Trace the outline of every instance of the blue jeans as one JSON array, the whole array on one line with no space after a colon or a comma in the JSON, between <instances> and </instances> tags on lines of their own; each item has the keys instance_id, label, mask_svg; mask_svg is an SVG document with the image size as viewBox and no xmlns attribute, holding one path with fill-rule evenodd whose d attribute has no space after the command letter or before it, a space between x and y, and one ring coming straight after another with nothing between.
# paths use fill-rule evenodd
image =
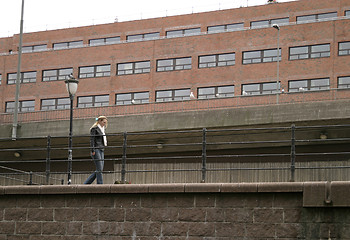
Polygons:
<instances>
[{"instance_id":1,"label":"blue jeans","mask_svg":"<svg viewBox=\"0 0 350 240\"><path fill-rule=\"evenodd\" d=\"M97 180L97 184L103 184L103 179L102 174L104 166L104 150L99 149L95 149L95 155L92 155L92 157L96 166L96 171L91 174L86 180L84 183L85 184L91 184L96 178Z\"/></svg>"}]
</instances>

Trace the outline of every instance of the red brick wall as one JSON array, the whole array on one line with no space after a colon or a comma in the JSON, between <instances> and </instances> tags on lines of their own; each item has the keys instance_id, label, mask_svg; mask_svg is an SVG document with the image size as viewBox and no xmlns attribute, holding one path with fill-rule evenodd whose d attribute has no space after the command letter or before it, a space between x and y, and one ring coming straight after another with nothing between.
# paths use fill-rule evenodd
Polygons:
<instances>
[{"instance_id":1,"label":"red brick wall","mask_svg":"<svg viewBox=\"0 0 350 240\"><path fill-rule=\"evenodd\" d=\"M218 184L132 185L51 186L5 187L1 188L0 207L0 239L134 239L189 239L193 240L208 239L350 239L350 211L349 206L340 208L332 207L304 207L306 195L311 193L315 197L319 197L318 193L323 191L322 184L305 186L301 183L263 184Z\"/></svg>"},{"instance_id":2,"label":"red brick wall","mask_svg":"<svg viewBox=\"0 0 350 240\"><path fill-rule=\"evenodd\" d=\"M20 100L36 100L35 110L40 110L40 99L68 97L63 81L51 82L42 82L42 70L74 67L74 77L78 77L78 67L85 66L111 64L111 77L105 77L89 79L82 79L79 85L77 96L110 94L110 105L115 105L115 94L142 91L150 91L150 102L155 101L155 90L190 88L196 93L196 88L201 87L235 84L235 96L241 95L241 84L276 81L276 62L242 65L242 51L270 49L277 47L277 31L272 28L265 28L233 32L139 42L115 44L114 45L50 51L23 54L22 63L22 71L37 71L37 83L22 84L20 92ZM345 41L350 41L349 20L330 21L295 25L296 16L326 12L337 11L339 16L344 16L344 11L350 9L349 1L341 0L334 1L320 0L304 0L294 2L274 4L252 7L160 18L50 31L24 34L24 46L42 44L47 44L50 49L54 43L81 40L87 45L89 39L116 36L121 36L122 41L126 41L126 35L146 33L159 31L161 36L165 36L166 31L194 27L201 27L202 32L206 32L207 26L244 22L245 27L249 27L250 21L254 21L286 17L290 18L291 25L281 27L280 46L282 50L282 60L280 66L280 79L283 88L288 89L288 81L305 79L330 77L331 88L337 88L337 76L350 76L350 56L337 57L338 42ZM6 85L6 75L17 71L17 54L0 56L0 72L2 76L2 83L0 87L0 112L4 112L5 102L15 100L15 85ZM325 58L289 61L288 56L289 47L318 44L331 43L331 57ZM236 52L236 66L205 69L198 69L198 55L225 53ZM192 56L192 70L177 71L160 73L156 71L156 59L187 57ZM116 64L123 62L134 62L144 60L151 60L151 72L147 74L142 74L123 76L116 76ZM16 51L18 43L18 34L13 37L0 39L0 53L6 53L11 49Z\"/></svg>"}]
</instances>

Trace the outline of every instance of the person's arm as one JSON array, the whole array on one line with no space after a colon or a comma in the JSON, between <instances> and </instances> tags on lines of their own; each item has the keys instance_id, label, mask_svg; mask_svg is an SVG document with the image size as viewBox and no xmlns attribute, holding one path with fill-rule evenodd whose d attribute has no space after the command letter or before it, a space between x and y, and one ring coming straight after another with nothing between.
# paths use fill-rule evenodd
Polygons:
<instances>
[{"instance_id":1,"label":"person's arm","mask_svg":"<svg viewBox=\"0 0 350 240\"><path fill-rule=\"evenodd\" d=\"M95 155L95 149L96 145L95 147L96 141L95 143L96 132L96 128L92 128L90 131L90 140L91 154L94 155Z\"/></svg>"}]
</instances>

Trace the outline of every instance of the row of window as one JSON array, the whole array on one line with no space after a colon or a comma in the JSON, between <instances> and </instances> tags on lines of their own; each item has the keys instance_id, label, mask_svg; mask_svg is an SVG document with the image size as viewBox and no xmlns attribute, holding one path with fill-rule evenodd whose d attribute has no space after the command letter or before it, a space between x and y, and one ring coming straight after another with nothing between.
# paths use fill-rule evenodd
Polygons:
<instances>
[{"instance_id":1,"label":"row of window","mask_svg":"<svg viewBox=\"0 0 350 240\"><path fill-rule=\"evenodd\" d=\"M330 44L318 44L320 45L315 45L292 47L289 48L289 60L295 60L313 58L317 58L330 57ZM268 62L275 62L281 59L281 50L280 48L277 54L277 49L269 49L265 50L260 50L243 52L243 64L248 64ZM224 53L222 54L203 55L198 57L198 68L206 68L235 65L235 53ZM171 71L191 69L192 67L192 57L183 57L185 58L162 59L157 61L157 72ZM141 61L139 62L117 63L117 75L123 75L149 73L151 70L151 61ZM79 67L79 78L84 78L105 77L111 75L111 65L99 65L95 66ZM42 80L45 81L65 80L68 75L73 74L73 68L64 68L66 69L45 70L43 71ZM36 82L36 77L37 73L34 71L29 72L21 72L21 83L31 83ZM338 55L341 56L350 55L350 42L341 42L338 46ZM15 84L17 76L17 73L9 73L7 79L7 84ZM0 75L0 85L1 83L1 73Z\"/></svg>"},{"instance_id":2,"label":"row of window","mask_svg":"<svg viewBox=\"0 0 350 240\"><path fill-rule=\"evenodd\" d=\"M289 92L300 92L326 90L330 89L330 78L321 78L319 79L293 80L288 82ZM234 97L235 85L227 85L225 86L201 87L197 89L197 99L208 99ZM243 96L250 95L256 95L275 94L280 88L280 83L277 87L277 82L262 82L264 83L242 84L241 92ZM187 88L183 89L160 90L155 92L156 102L160 102L183 101L191 99L191 88ZM115 104L118 105L144 104L149 103L150 93L145 91L145 92L122 93L116 94L116 98ZM80 108L109 106L109 95L108 95L84 96L77 97L77 107ZM41 110L70 109L70 98L57 98L55 99L41 99ZM19 101L19 112L25 112L34 111L35 104L35 100ZM338 77L338 89L350 89L350 76ZM15 104L14 102L6 102L5 111L8 113L13 112Z\"/></svg>"},{"instance_id":3,"label":"row of window","mask_svg":"<svg viewBox=\"0 0 350 240\"><path fill-rule=\"evenodd\" d=\"M328 13L315 14L309 15L299 16L298 15L296 19L297 23L305 23L326 20L331 20L337 18L337 12L330 12ZM272 19L265 20L255 21L250 22L251 29L270 27L274 24L283 25L289 25L289 16L284 18ZM208 26L207 31L208 34L229 31L237 31L244 30L244 23L235 23L222 25ZM197 35L201 34L201 28L197 27L198 28L193 28L176 30L166 31L166 38L189 36ZM130 42L160 39L160 32L153 32L151 33L146 33L126 36L126 41ZM121 42L120 36L114 36L105 38L91 39L89 41L89 46L98 46L103 45L116 44ZM84 45L82 40L77 41L63 42L53 44L53 49L56 50L83 47ZM47 51L47 44L40 44L42 45L25 46L22 48L22 52L26 53L30 52ZM344 16L350 16L350 9L344 12Z\"/></svg>"}]
</instances>

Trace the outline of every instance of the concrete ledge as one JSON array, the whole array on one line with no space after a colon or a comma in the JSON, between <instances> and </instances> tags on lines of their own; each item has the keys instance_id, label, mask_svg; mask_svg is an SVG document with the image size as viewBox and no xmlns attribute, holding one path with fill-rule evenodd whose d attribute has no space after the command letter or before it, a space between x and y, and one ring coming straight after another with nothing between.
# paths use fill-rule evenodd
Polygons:
<instances>
[{"instance_id":1,"label":"concrete ledge","mask_svg":"<svg viewBox=\"0 0 350 240\"><path fill-rule=\"evenodd\" d=\"M350 207L350 181L340 181L338 182L307 182L304 184L303 203L304 207Z\"/></svg>"},{"instance_id":2,"label":"concrete ledge","mask_svg":"<svg viewBox=\"0 0 350 240\"><path fill-rule=\"evenodd\" d=\"M258 186L258 192L303 192L304 183L300 182L284 182L282 183L259 183Z\"/></svg>"},{"instance_id":3,"label":"concrete ledge","mask_svg":"<svg viewBox=\"0 0 350 240\"><path fill-rule=\"evenodd\" d=\"M234 192L238 193L242 193L257 192L258 190L258 184L256 183L230 183L226 184L222 184L221 188L221 192L225 193L225 192L229 193L228 192L234 193Z\"/></svg>"},{"instance_id":4,"label":"concrete ledge","mask_svg":"<svg viewBox=\"0 0 350 240\"><path fill-rule=\"evenodd\" d=\"M185 192L185 184L149 184L148 187L148 193L181 193Z\"/></svg>"},{"instance_id":5,"label":"concrete ledge","mask_svg":"<svg viewBox=\"0 0 350 240\"><path fill-rule=\"evenodd\" d=\"M161 193L247 193L294 193L298 192L303 193L303 207L350 207L350 181L338 181L336 182L291 182L269 183L206 183L176 184L125 184L83 185L55 185L33 186L4 186L0 187L0 195L39 195L54 194L58 195L63 194L118 194Z\"/></svg>"},{"instance_id":6,"label":"concrete ledge","mask_svg":"<svg viewBox=\"0 0 350 240\"><path fill-rule=\"evenodd\" d=\"M198 184L192 183L194 184L185 184L185 192L193 193L194 192L212 192L217 193L221 192L221 190L222 184L211 183L205 184L207 183Z\"/></svg>"}]
</instances>

